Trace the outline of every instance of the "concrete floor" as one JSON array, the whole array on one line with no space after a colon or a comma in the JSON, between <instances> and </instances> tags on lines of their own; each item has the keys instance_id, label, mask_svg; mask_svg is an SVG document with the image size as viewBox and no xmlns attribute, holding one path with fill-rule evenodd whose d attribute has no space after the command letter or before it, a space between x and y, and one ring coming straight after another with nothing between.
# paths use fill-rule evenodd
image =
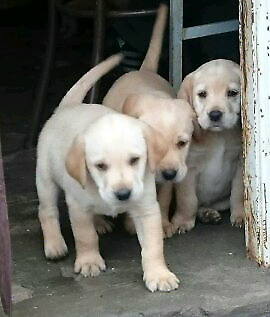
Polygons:
<instances>
[{"instance_id":1,"label":"concrete floor","mask_svg":"<svg viewBox=\"0 0 270 317\"><path fill-rule=\"evenodd\" d=\"M70 251L69 257L60 262L47 262L42 251L42 238L37 217L37 202L34 183L35 151L27 150L5 157L5 167L12 242L13 266L13 291L14 295L13 316L63 316L67 317L98 316L215 316L270 316L269 298L270 290L270 271L259 267L247 259L245 254L244 231L230 226L229 215L225 212L223 223L217 226L197 224L194 230L185 235L177 235L165 241L165 249L166 259L171 269L182 280L179 289L170 293L150 293L144 286L140 261L140 251L137 239L126 234L117 223L114 232L100 236L101 253L105 259L107 266L106 272L95 278L86 278L73 274L74 246L72 235L65 211L65 205L61 203L63 231ZM0 317L5 315L0 311Z\"/></svg>"}]
</instances>

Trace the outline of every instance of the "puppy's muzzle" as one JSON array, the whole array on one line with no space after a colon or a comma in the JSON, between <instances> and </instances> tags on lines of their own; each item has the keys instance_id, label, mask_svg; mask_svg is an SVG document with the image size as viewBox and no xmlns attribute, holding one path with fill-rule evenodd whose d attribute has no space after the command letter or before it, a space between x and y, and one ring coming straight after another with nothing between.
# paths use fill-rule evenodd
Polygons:
<instances>
[{"instance_id":1,"label":"puppy's muzzle","mask_svg":"<svg viewBox=\"0 0 270 317\"><path fill-rule=\"evenodd\" d=\"M116 197L119 201L124 201L129 199L131 194L131 190L126 188L122 188L115 192L114 193Z\"/></svg>"},{"instance_id":2,"label":"puppy's muzzle","mask_svg":"<svg viewBox=\"0 0 270 317\"><path fill-rule=\"evenodd\" d=\"M177 172L177 170L173 169L165 169L167 170L163 170L161 174L162 174L163 178L168 181L169 181L173 180L176 176Z\"/></svg>"},{"instance_id":3,"label":"puppy's muzzle","mask_svg":"<svg viewBox=\"0 0 270 317\"><path fill-rule=\"evenodd\" d=\"M214 110L216 111L212 111L208 114L211 121L217 122L220 121L223 115L224 114L220 111Z\"/></svg>"}]
</instances>

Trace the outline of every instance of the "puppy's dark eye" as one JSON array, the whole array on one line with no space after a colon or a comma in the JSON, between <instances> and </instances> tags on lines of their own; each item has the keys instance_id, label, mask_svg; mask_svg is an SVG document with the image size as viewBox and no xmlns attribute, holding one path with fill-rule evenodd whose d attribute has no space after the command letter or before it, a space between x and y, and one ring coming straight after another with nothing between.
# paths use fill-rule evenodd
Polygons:
<instances>
[{"instance_id":1,"label":"puppy's dark eye","mask_svg":"<svg viewBox=\"0 0 270 317\"><path fill-rule=\"evenodd\" d=\"M234 97L238 95L239 93L239 91L234 89L230 90L227 91L227 96L230 97Z\"/></svg>"},{"instance_id":2,"label":"puppy's dark eye","mask_svg":"<svg viewBox=\"0 0 270 317\"><path fill-rule=\"evenodd\" d=\"M178 141L177 144L176 144L179 149L183 147L187 144L187 141Z\"/></svg>"},{"instance_id":3,"label":"puppy's dark eye","mask_svg":"<svg viewBox=\"0 0 270 317\"><path fill-rule=\"evenodd\" d=\"M129 164L131 165L135 165L139 160L139 157L133 157L129 160Z\"/></svg>"},{"instance_id":4,"label":"puppy's dark eye","mask_svg":"<svg viewBox=\"0 0 270 317\"><path fill-rule=\"evenodd\" d=\"M97 163L99 164L95 164L96 168L102 171L106 171L108 169L108 165L104 163Z\"/></svg>"},{"instance_id":5,"label":"puppy's dark eye","mask_svg":"<svg viewBox=\"0 0 270 317\"><path fill-rule=\"evenodd\" d=\"M207 96L207 92L204 90L203 90L199 92L198 95L200 98L206 98Z\"/></svg>"}]
</instances>

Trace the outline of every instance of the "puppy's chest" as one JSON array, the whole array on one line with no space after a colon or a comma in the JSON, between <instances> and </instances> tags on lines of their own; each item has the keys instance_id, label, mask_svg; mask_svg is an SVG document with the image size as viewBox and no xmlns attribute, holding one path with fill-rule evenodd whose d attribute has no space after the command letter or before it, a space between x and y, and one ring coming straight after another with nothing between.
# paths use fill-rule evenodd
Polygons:
<instances>
[{"instance_id":1,"label":"puppy's chest","mask_svg":"<svg viewBox=\"0 0 270 317\"><path fill-rule=\"evenodd\" d=\"M231 187L231 183L236 170L237 163L239 158L241 148L240 146L240 142L231 142L225 139L226 140L217 140L210 145L213 145L201 154L204 156L200 158L200 164L196 167L198 168L197 189L197 194L200 202L204 203L209 202L214 202L220 199L226 198L230 195Z\"/></svg>"}]
</instances>

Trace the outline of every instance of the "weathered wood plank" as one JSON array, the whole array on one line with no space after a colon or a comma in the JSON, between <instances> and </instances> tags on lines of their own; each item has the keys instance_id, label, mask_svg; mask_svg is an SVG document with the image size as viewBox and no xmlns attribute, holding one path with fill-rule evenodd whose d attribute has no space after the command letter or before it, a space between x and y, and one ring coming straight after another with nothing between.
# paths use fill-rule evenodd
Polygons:
<instances>
[{"instance_id":1,"label":"weathered wood plank","mask_svg":"<svg viewBox=\"0 0 270 317\"><path fill-rule=\"evenodd\" d=\"M3 163L1 149L1 140L0 142L0 291L3 308L6 313L10 315L11 311L11 258L10 241L9 226L7 209L6 196L4 177L3 168Z\"/></svg>"}]
</instances>

